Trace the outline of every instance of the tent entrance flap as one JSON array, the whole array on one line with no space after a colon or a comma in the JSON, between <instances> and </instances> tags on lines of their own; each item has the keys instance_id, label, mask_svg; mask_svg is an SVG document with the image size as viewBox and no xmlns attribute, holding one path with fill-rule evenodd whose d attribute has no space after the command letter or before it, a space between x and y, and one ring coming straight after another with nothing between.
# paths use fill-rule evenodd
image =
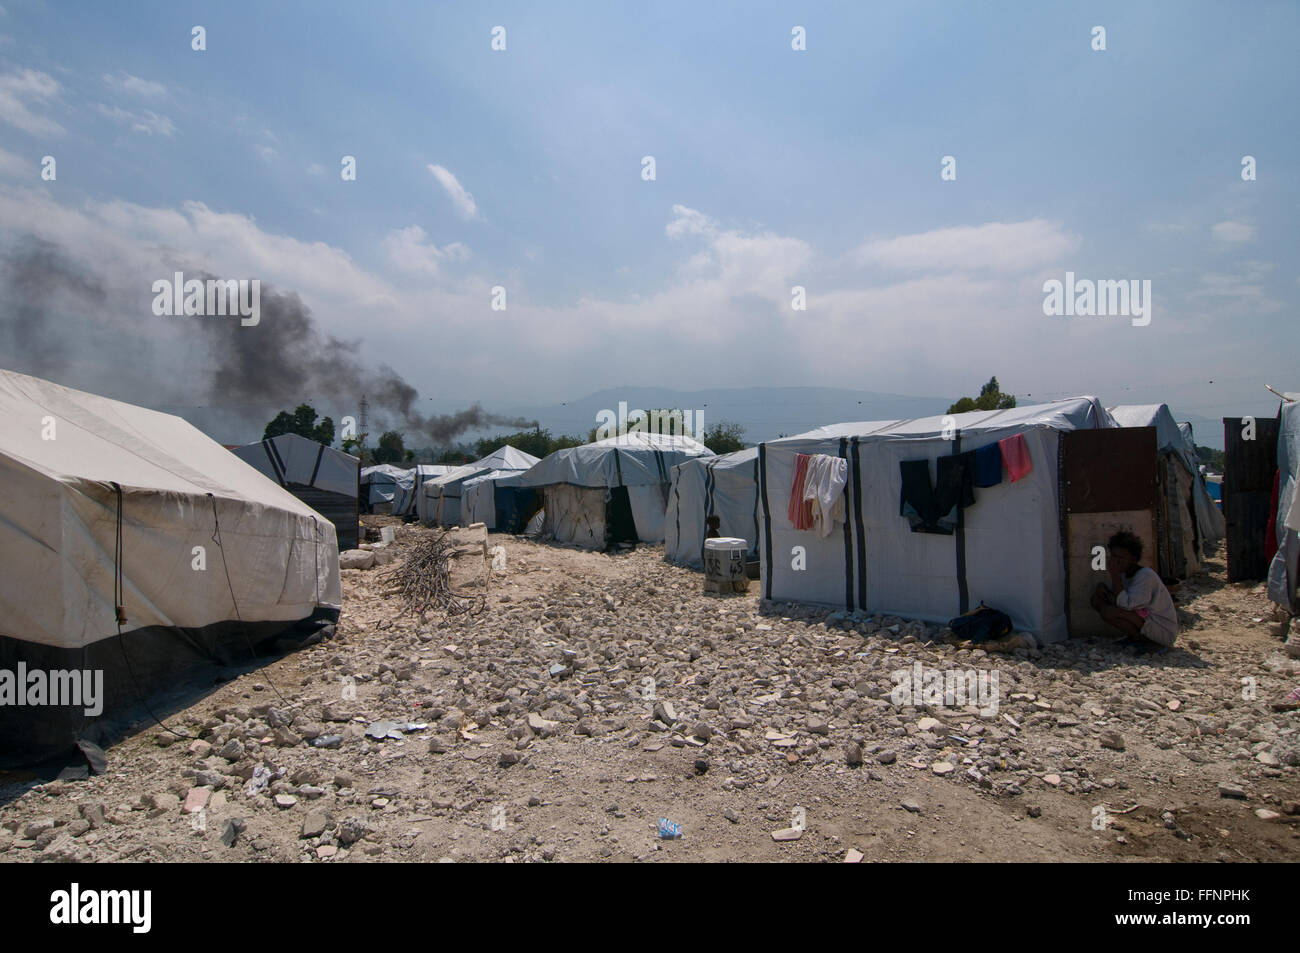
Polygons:
<instances>
[{"instance_id":1,"label":"tent entrance flap","mask_svg":"<svg viewBox=\"0 0 1300 953\"><path fill-rule=\"evenodd\" d=\"M610 498L606 505L605 536L605 547L609 548L622 543L636 543L638 539L637 528L630 502L628 488L620 486L609 489Z\"/></svg>"},{"instance_id":2,"label":"tent entrance flap","mask_svg":"<svg viewBox=\"0 0 1300 953\"><path fill-rule=\"evenodd\" d=\"M1066 578L1068 590L1067 613L1070 635L1108 635L1111 631L1092 608L1089 600L1096 585L1109 579L1106 571L1095 567L1110 557L1105 548L1108 537L1121 529L1135 533L1144 543L1144 560L1150 562L1157 552L1157 472L1156 431L1154 427L1074 430L1062 433L1062 484L1065 519Z\"/></svg>"}]
</instances>

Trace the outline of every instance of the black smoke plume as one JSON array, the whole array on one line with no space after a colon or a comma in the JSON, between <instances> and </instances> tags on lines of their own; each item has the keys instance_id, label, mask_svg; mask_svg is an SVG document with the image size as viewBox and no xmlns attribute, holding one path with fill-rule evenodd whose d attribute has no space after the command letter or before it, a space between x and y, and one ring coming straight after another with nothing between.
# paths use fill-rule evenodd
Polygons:
<instances>
[{"instance_id":1,"label":"black smoke plume","mask_svg":"<svg viewBox=\"0 0 1300 953\"><path fill-rule=\"evenodd\" d=\"M75 329L66 324L61 328L52 316L56 305L64 296L74 299L79 311L103 307L104 291L102 283L86 269L72 260L59 245L34 236L27 236L8 249L0 269L4 289L0 309L5 315L0 326L6 329L13 358L33 375L50 376L63 370L68 364Z\"/></svg>"},{"instance_id":2,"label":"black smoke plume","mask_svg":"<svg viewBox=\"0 0 1300 953\"><path fill-rule=\"evenodd\" d=\"M387 365L380 364L377 372L366 367L356 355L357 343L343 341L318 329L309 309L296 293L273 290L262 284L259 323L244 328L237 318L192 317L207 337L212 366L209 399L287 405L302 399L304 395L326 395L342 403L355 405L364 393L374 408L399 415L407 432L427 436L433 445L447 444L468 430L492 426L526 429L537 426L536 422L489 413L478 404L452 414L424 415L417 409L418 392Z\"/></svg>"}]
</instances>

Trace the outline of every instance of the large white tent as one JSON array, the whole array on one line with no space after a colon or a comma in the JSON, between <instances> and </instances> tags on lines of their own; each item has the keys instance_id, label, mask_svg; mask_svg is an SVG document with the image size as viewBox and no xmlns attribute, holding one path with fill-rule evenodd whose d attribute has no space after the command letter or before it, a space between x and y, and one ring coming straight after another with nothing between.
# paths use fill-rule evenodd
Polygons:
<instances>
[{"instance_id":1,"label":"large white tent","mask_svg":"<svg viewBox=\"0 0 1300 953\"><path fill-rule=\"evenodd\" d=\"M1205 486L1189 424L1178 425L1166 403L1145 405L1120 405L1108 410L1119 427L1152 427L1156 429L1158 451L1166 461L1159 471L1159 481L1164 498L1161 507L1160 571L1167 576L1182 578L1199 568L1200 556L1211 556L1226 533L1224 519Z\"/></svg>"},{"instance_id":2,"label":"large white tent","mask_svg":"<svg viewBox=\"0 0 1300 953\"><path fill-rule=\"evenodd\" d=\"M519 486L543 489L545 507L544 534L585 548L604 549L617 542L662 542L671 468L693 457L712 456L712 451L691 437L634 432L573 448L563 449L549 455L519 478Z\"/></svg>"},{"instance_id":3,"label":"large white tent","mask_svg":"<svg viewBox=\"0 0 1300 953\"><path fill-rule=\"evenodd\" d=\"M462 521L462 501L464 485L470 480L497 471L504 473L520 473L529 469L539 462L538 458L507 445L472 463L454 468L447 473L425 483L417 500L417 512L421 521L432 521L444 526L459 525Z\"/></svg>"},{"instance_id":4,"label":"large white tent","mask_svg":"<svg viewBox=\"0 0 1300 953\"><path fill-rule=\"evenodd\" d=\"M105 714L179 678L198 661L246 657L248 646L315 617L337 618L342 602L334 526L297 498L180 418L90 394L14 372L0 373L0 561L0 669L103 670ZM81 707L36 709L39 719L0 744L72 739L83 718ZM116 607L121 604L125 619L119 630ZM0 720L9 729L21 720L8 717Z\"/></svg>"},{"instance_id":5,"label":"large white tent","mask_svg":"<svg viewBox=\"0 0 1300 953\"><path fill-rule=\"evenodd\" d=\"M232 451L241 459L281 485L333 523L340 549L354 549L359 543L359 458L296 434L283 434L254 444L236 448Z\"/></svg>"},{"instance_id":6,"label":"large white tent","mask_svg":"<svg viewBox=\"0 0 1300 953\"><path fill-rule=\"evenodd\" d=\"M882 423L841 424L759 445L762 595L768 600L806 602L946 623L961 612L963 585L971 607L982 601L1009 614L1016 626L1053 642L1067 637L1067 592L1058 503L1058 443L1062 431L1115 426L1097 398L1083 397L1024 407ZM1021 435L1033 467L1023 478L976 490L977 503L964 509L961 537L914 531L900 513L903 461L934 460ZM795 528L786 516L798 454L824 454L848 459L848 484L844 491L845 520L829 535Z\"/></svg>"},{"instance_id":7,"label":"large white tent","mask_svg":"<svg viewBox=\"0 0 1300 953\"><path fill-rule=\"evenodd\" d=\"M1279 548L1272 558L1268 578L1268 594L1271 600L1295 614L1300 614L1300 393L1288 393L1281 409L1277 455L1278 479L1278 508L1276 516L1276 535Z\"/></svg>"},{"instance_id":8,"label":"large white tent","mask_svg":"<svg viewBox=\"0 0 1300 953\"><path fill-rule=\"evenodd\" d=\"M698 569L703 568L703 546L708 530L707 517L718 516L720 536L746 539L749 554L756 557L758 549L758 448L749 448L727 454L689 459L673 468L665 520L665 558L676 563Z\"/></svg>"}]
</instances>

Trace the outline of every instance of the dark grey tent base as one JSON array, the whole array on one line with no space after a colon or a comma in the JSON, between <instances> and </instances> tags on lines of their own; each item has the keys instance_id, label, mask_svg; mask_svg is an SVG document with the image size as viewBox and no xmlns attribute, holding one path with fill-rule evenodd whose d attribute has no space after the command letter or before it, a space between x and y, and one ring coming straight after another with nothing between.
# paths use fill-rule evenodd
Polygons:
<instances>
[{"instance_id":1,"label":"dark grey tent base","mask_svg":"<svg viewBox=\"0 0 1300 953\"><path fill-rule=\"evenodd\" d=\"M199 629L145 627L97 641L81 650L56 648L0 635L0 669L16 675L22 662L27 671L102 671L102 713L95 718L85 715L85 706L0 706L0 766L29 765L72 747L80 737L107 747L132 721L153 720L148 708L165 720L168 713L186 707L211 689L216 682L232 678L232 667L242 671L265 664L264 653L332 636L337 610L318 610L311 618L287 622L221 622ZM271 645L279 637L286 645Z\"/></svg>"}]
</instances>

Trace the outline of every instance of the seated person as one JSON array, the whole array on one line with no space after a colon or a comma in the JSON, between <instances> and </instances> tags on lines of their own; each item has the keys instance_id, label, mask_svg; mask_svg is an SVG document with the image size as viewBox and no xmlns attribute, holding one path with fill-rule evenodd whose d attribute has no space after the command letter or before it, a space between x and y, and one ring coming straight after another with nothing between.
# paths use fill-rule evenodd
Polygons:
<instances>
[{"instance_id":1,"label":"seated person","mask_svg":"<svg viewBox=\"0 0 1300 953\"><path fill-rule=\"evenodd\" d=\"M1173 645L1178 633L1178 620L1173 601L1157 572L1140 564L1143 546L1141 540L1132 533L1120 531L1108 540L1110 584L1098 583L1090 601L1105 622L1125 636L1122 644L1134 648L1141 653L1161 650Z\"/></svg>"},{"instance_id":2,"label":"seated person","mask_svg":"<svg viewBox=\"0 0 1300 953\"><path fill-rule=\"evenodd\" d=\"M720 538L721 535L719 531L720 523L720 517L716 515L706 517L706 523L707 529L706 538Z\"/></svg>"}]
</instances>

